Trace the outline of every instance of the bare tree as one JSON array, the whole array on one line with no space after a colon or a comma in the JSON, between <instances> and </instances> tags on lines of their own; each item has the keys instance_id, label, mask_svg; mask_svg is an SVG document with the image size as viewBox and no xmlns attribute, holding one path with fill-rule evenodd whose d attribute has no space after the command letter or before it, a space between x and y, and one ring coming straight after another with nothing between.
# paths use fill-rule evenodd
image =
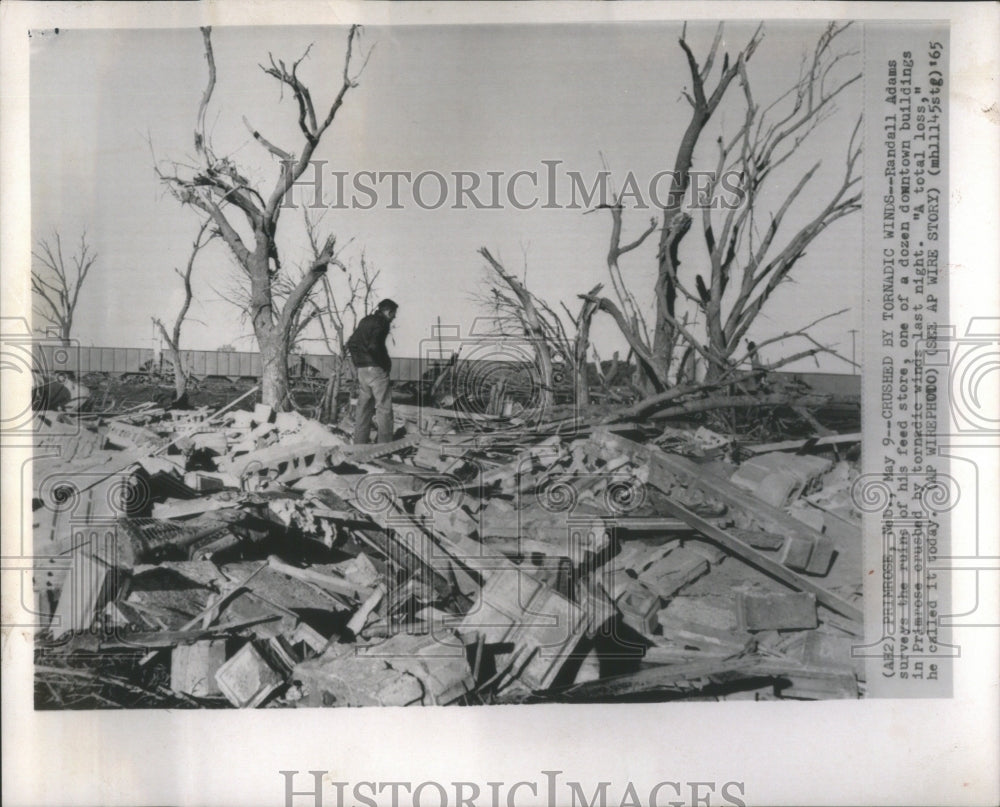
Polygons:
<instances>
[{"instance_id":1,"label":"bare tree","mask_svg":"<svg viewBox=\"0 0 1000 807\"><path fill-rule=\"evenodd\" d=\"M60 234L56 231L52 240L41 240L32 255L35 260L32 265L31 284L34 299L33 313L57 328L59 339L68 345L81 289L98 256L91 249L86 240L86 234L81 235L78 253L71 256L68 263L64 258Z\"/></svg>"},{"instance_id":2,"label":"bare tree","mask_svg":"<svg viewBox=\"0 0 1000 807\"><path fill-rule=\"evenodd\" d=\"M318 320L328 348L334 358L334 368L329 379L320 404L320 416L325 422L336 423L340 418L340 397L345 382L355 378L355 369L347 349L347 340L362 318L375 310L375 291L379 272L371 267L366 258L362 254L358 273L348 270L346 280L346 291L337 294L328 278L324 278L321 297L315 303L322 313Z\"/></svg>"},{"instance_id":3,"label":"bare tree","mask_svg":"<svg viewBox=\"0 0 1000 807\"><path fill-rule=\"evenodd\" d=\"M349 91L355 88L364 64L352 75L352 63L361 28L353 25L348 33L340 87L323 118L318 115L311 92L297 73L309 50L290 65L269 55L269 64L260 68L291 93L297 105L301 142L297 155L274 144L243 119L255 140L280 164L279 175L266 196L256 188L229 157L215 155L204 121L217 79L210 28L202 28L209 81L199 106L194 135L198 166L180 175L180 165L175 163L171 174L157 167L158 175L180 202L195 206L209 216L243 272L249 293L249 315L262 357L262 401L279 409L288 406L288 357L294 328L302 307L334 259L336 238L329 234L281 305L275 296L275 281L283 273L275 238L285 197L310 165L313 154L336 117ZM246 241L238 228L240 223L250 230L252 240Z\"/></svg>"},{"instance_id":4,"label":"bare tree","mask_svg":"<svg viewBox=\"0 0 1000 807\"><path fill-rule=\"evenodd\" d=\"M661 378L666 378L669 374L679 329L676 307L678 270L680 262L678 254L680 244L691 227L691 218L685 209L695 151L705 128L732 83L756 50L762 38L762 28L758 27L745 46L732 61L726 53L719 76L713 88L707 87L722 39L722 27L720 23L704 65L699 65L686 40L686 25L679 43L685 54L693 84L693 94L685 89L684 95L692 108L692 113L676 152L667 203L663 208L657 260L657 279L655 287L656 320L653 350L655 365Z\"/></svg>"},{"instance_id":5,"label":"bare tree","mask_svg":"<svg viewBox=\"0 0 1000 807\"><path fill-rule=\"evenodd\" d=\"M756 238L754 214L769 176L798 150L817 126L829 116L837 96L861 77L859 72L837 81L830 72L853 52L833 52L835 40L848 26L831 24L822 34L811 57L786 95L794 100L788 111L777 101L762 109L755 102L744 64L739 71L747 111L743 126L729 142L719 141L717 167L709 194L713 194L723 174L739 175L745 201L741 207L719 212L707 205L702 211L702 231L709 262L708 283L700 273L695 279L696 297L675 277L675 286L699 307L705 317L710 359L708 378L720 377L770 296L787 277L813 241L828 225L861 209L860 177L856 172L861 152L860 115L855 123L846 150L841 179L830 191L815 190L813 197L823 199L819 212L778 244L779 231L787 215L822 165L818 159L783 197L761 236ZM738 283L735 299L723 300L731 281Z\"/></svg>"},{"instance_id":6,"label":"bare tree","mask_svg":"<svg viewBox=\"0 0 1000 807\"><path fill-rule=\"evenodd\" d=\"M604 376L600 372L592 379L588 357L592 348L590 337L593 318L598 311L615 307L610 301L599 297L604 284L598 284L585 295L580 295L582 302L579 312L575 314L562 302L563 316L527 287L526 283L515 278L485 250L481 252L490 264L491 273L486 295L478 300L493 314L494 329L498 335L523 338L527 335L531 337L544 378L546 363L544 357L547 353L552 379L548 387L555 393L556 363L560 364L573 379L574 402L585 407L591 401L591 382L596 380L606 387ZM570 326L564 324L563 314Z\"/></svg>"},{"instance_id":7,"label":"bare tree","mask_svg":"<svg viewBox=\"0 0 1000 807\"><path fill-rule=\"evenodd\" d=\"M320 343L334 359L334 365L316 414L326 422L336 422L339 418L337 403L344 379L353 378L353 368L346 350L346 341L361 318L373 310L376 284L379 272L373 269L363 251L360 260L360 270L352 270L338 258L346 244L328 262L342 270L333 280L328 272L322 275L315 291L306 298L293 317L289 329L288 358L305 351L307 343ZM324 247L319 238L319 228L326 211L316 219L312 218L308 209L303 208L304 227L311 252L305 264L276 278L272 285L272 294L277 306L283 307L307 274ZM236 307L243 318L249 319L252 303L250 292L237 275L224 289L216 289L222 300ZM289 394L288 401L297 409L293 394Z\"/></svg>"},{"instance_id":8,"label":"bare tree","mask_svg":"<svg viewBox=\"0 0 1000 807\"><path fill-rule=\"evenodd\" d=\"M310 298L306 307L302 308L296 328L297 333L302 334L309 323L316 323L321 335L321 341L334 359L334 366L319 405L318 417L326 422L337 423L340 415L339 406L340 394L344 380L354 377L354 369L347 350L347 340L362 318L374 310L376 286L379 274L368 262L366 255L362 251L359 271L353 271L338 260L334 261L342 270L337 289L328 274L321 279L321 293ZM313 255L319 254L320 246L317 234L318 222L311 219L308 212L304 210L305 226Z\"/></svg>"},{"instance_id":9,"label":"bare tree","mask_svg":"<svg viewBox=\"0 0 1000 807\"><path fill-rule=\"evenodd\" d=\"M576 331L573 343L573 353L572 368L574 376L574 391L575 402L581 406L588 406L591 400L590 389L591 380L588 362L588 353L590 349L590 331L593 318L600 308L594 300L604 286L598 283L584 297L579 314L574 317L567 309ZM601 367L598 359L596 366ZM603 377L598 373L599 379Z\"/></svg>"},{"instance_id":10,"label":"bare tree","mask_svg":"<svg viewBox=\"0 0 1000 807\"><path fill-rule=\"evenodd\" d=\"M656 391L661 391L665 385L665 380L660 374L653 356L650 331L640 305L624 279L620 264L622 256L640 247L656 229L656 218L651 219L648 227L632 241L626 244L621 244L623 223L620 196L616 193L610 204L599 205L596 209L608 209L612 216L612 229L606 263L617 302L607 297L598 297L604 285L599 285L585 295L580 295L582 300L581 321L586 313L585 328L578 327L578 339L589 338L590 319L600 310L611 315L629 344L632 354L636 356L646 381ZM578 385L577 400L582 403L590 399L588 394L580 398L582 390Z\"/></svg>"},{"instance_id":11,"label":"bare tree","mask_svg":"<svg viewBox=\"0 0 1000 807\"><path fill-rule=\"evenodd\" d=\"M708 53L700 65L686 40L686 27L679 42L687 61L692 86L682 91L692 113L676 152L667 204L662 208L655 289L655 329L651 347L642 339L644 328L634 312L618 263L621 255L639 246L651 230L621 247L622 218L620 205L611 205L612 228L608 267L622 306L601 299L601 308L614 316L655 390L666 387L679 346L687 356L697 353L705 364L707 381L723 379L733 368L737 352L748 331L778 286L788 277L809 246L831 223L860 209L857 169L860 155L860 117L851 132L839 182L825 190L809 186L821 166L818 160L778 199L761 234L756 219L764 217L765 189L778 187L774 172L805 145L813 131L833 113L837 97L860 78L860 72L841 76L843 64L856 53L838 48L838 39L849 25L832 23L823 32L790 88L763 108L755 100L746 66L764 37L759 26L735 57L723 53L720 70L713 72L724 36L720 24ZM735 181L742 203L716 208L700 199L695 214L700 215L705 258L699 261L693 284L681 271L680 246L694 225L688 197L696 151L708 123L728 92L735 86L741 87L744 113L738 130L728 138L718 137L713 179L704 196L710 200L719 190L723 176ZM819 210L793 232L782 231L790 210L803 201L808 186L812 202L820 200ZM680 313L681 301L703 321L705 337L694 332L693 321ZM821 345L806 354L828 349ZM804 335L802 329L787 335Z\"/></svg>"},{"instance_id":12,"label":"bare tree","mask_svg":"<svg viewBox=\"0 0 1000 807\"><path fill-rule=\"evenodd\" d=\"M181 330L190 308L193 297L193 292L191 280L196 257L200 251L217 233L209 229L212 219L204 219L191 249L184 272L175 267L175 270L182 280L184 289L184 301L169 333L161 319L154 316L153 320L167 345L173 366L175 385L175 397L179 401L186 393L190 380L190 372L183 364L180 346Z\"/></svg>"}]
</instances>

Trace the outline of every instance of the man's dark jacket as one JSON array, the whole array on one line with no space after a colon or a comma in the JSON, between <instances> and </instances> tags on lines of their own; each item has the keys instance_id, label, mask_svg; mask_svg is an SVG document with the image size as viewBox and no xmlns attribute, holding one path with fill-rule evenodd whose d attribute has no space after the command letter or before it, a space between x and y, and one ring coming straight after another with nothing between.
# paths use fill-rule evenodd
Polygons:
<instances>
[{"instance_id":1,"label":"man's dark jacket","mask_svg":"<svg viewBox=\"0 0 1000 807\"><path fill-rule=\"evenodd\" d=\"M353 362L356 367L380 367L388 373L391 369L391 360L386 349L385 342L389 332L389 320L378 311L363 318L348 341L347 346Z\"/></svg>"}]
</instances>

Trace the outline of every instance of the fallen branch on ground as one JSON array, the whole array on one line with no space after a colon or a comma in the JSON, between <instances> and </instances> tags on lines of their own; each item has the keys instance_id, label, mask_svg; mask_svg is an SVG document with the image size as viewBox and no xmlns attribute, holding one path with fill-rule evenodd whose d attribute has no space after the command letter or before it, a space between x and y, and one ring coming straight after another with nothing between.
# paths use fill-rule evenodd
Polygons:
<instances>
[{"instance_id":1,"label":"fallen branch on ground","mask_svg":"<svg viewBox=\"0 0 1000 807\"><path fill-rule=\"evenodd\" d=\"M834 397L827 395L807 395L795 396L779 393L764 395L744 395L715 397L686 402L654 413L650 417L661 419L675 416L728 408L741 408L761 406L820 406L834 402Z\"/></svg>"}]
</instances>

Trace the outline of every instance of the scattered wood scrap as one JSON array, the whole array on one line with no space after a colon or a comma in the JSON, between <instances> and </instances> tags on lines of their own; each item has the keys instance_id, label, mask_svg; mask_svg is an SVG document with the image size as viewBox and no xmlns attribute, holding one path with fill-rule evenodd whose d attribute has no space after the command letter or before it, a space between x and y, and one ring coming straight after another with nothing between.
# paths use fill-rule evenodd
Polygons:
<instances>
[{"instance_id":1,"label":"scattered wood scrap","mask_svg":"<svg viewBox=\"0 0 1000 807\"><path fill-rule=\"evenodd\" d=\"M496 415L470 417L447 409L399 408L406 434L392 443L354 447L337 428L261 406L180 413L151 409L76 427L40 414L34 505L35 595L45 627L38 638L38 706L257 708L674 699L859 697L864 691L864 672L850 654L862 634L860 524L847 492L859 469L836 452L854 433L755 446L702 429L600 423L607 411L588 417L550 416L544 425Z\"/></svg>"}]
</instances>

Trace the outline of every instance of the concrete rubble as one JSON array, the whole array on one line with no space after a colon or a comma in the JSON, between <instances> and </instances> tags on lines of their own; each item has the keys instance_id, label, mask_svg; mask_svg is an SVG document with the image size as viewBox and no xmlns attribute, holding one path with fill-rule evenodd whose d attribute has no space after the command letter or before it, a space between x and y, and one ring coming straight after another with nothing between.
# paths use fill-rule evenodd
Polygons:
<instances>
[{"instance_id":1,"label":"concrete rubble","mask_svg":"<svg viewBox=\"0 0 1000 807\"><path fill-rule=\"evenodd\" d=\"M859 469L842 451L848 439L756 451L706 429L580 420L571 427L504 429L498 420L461 421L445 411L400 407L406 435L391 444L352 446L343 432L303 416L258 405L253 410L169 412L148 408L112 420L87 423L40 412L32 500L39 653L82 671L116 659L134 689L177 698L172 706L256 708L625 700L839 698L863 695L865 674L850 649L862 640L860 515L851 503L850 487Z\"/></svg>"}]
</instances>

